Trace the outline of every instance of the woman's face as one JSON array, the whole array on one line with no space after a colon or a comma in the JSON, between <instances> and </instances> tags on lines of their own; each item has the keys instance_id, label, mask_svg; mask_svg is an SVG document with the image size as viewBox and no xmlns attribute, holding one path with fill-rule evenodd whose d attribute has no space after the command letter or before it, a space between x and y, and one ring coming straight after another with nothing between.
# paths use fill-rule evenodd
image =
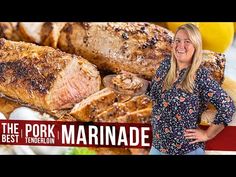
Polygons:
<instances>
[{"instance_id":1,"label":"woman's face","mask_svg":"<svg viewBox=\"0 0 236 177\"><path fill-rule=\"evenodd\" d=\"M177 62L189 64L192 62L192 58L195 50L194 46L190 40L187 34L184 30L179 30L176 34L175 39L173 45L173 51L175 58L176 56Z\"/></svg>"}]
</instances>

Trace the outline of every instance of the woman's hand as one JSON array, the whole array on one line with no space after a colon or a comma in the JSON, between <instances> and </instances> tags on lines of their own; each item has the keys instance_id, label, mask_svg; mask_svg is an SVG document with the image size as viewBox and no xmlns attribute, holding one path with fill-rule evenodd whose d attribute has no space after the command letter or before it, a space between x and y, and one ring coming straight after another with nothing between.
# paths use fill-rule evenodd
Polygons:
<instances>
[{"instance_id":1,"label":"woman's hand","mask_svg":"<svg viewBox=\"0 0 236 177\"><path fill-rule=\"evenodd\" d=\"M214 138L214 137L224 129L225 125L222 123L218 125L216 124L211 124L207 130L203 130L199 128L197 129L186 129L184 133L184 135L186 138L187 139L191 139L195 140L189 143L192 144L199 142L204 142Z\"/></svg>"},{"instance_id":2,"label":"woman's hand","mask_svg":"<svg viewBox=\"0 0 236 177\"><path fill-rule=\"evenodd\" d=\"M184 135L186 138L187 139L191 139L195 141L191 141L190 144L194 144L195 143L208 141L210 139L207 135L207 134L206 130L204 130L197 128L199 129L186 129L184 133Z\"/></svg>"}]
</instances>

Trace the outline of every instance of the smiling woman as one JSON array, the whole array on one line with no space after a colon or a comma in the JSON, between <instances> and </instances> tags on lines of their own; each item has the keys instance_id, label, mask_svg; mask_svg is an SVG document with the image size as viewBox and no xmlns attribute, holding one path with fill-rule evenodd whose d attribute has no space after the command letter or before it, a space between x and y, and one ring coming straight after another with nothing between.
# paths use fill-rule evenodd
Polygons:
<instances>
[{"instance_id":1,"label":"smiling woman","mask_svg":"<svg viewBox=\"0 0 236 177\"><path fill-rule=\"evenodd\" d=\"M194 52L194 47L192 43L188 38L187 34L184 31L180 30L176 36L176 37L173 44L174 50L175 48L174 53L175 57L178 58L178 62L183 64L187 62L187 65L190 65L191 63L192 56ZM182 67L178 68L180 70L181 68Z\"/></svg>"},{"instance_id":2,"label":"smiling woman","mask_svg":"<svg viewBox=\"0 0 236 177\"><path fill-rule=\"evenodd\" d=\"M202 42L200 33L197 28L193 25L187 25L180 28L178 29L174 38L174 42L172 46L172 57L170 69L164 81L164 89L170 89L173 83L177 81L178 80L180 75L177 75L177 71L185 70L186 76L181 83L179 83L184 91L190 92L192 93L193 91L195 74L202 62Z\"/></svg>"},{"instance_id":3,"label":"smiling woman","mask_svg":"<svg viewBox=\"0 0 236 177\"><path fill-rule=\"evenodd\" d=\"M185 24L178 28L175 34L171 57L167 57L161 64L157 70L154 78L151 83L147 94L154 102L152 114L152 121L153 137L152 148L149 154L162 155L160 154L181 155L190 154L199 155L203 155L205 146L204 142L214 138L218 133L222 131L227 124L232 121L232 116L235 111L235 107L232 100L228 95L213 78L209 70L202 65L202 43L200 31L194 24ZM203 130L199 128L200 118L202 114L206 109L208 103L212 103L216 108L218 112L215 117L214 120L207 130ZM178 75L176 70L180 71Z\"/></svg>"}]
</instances>

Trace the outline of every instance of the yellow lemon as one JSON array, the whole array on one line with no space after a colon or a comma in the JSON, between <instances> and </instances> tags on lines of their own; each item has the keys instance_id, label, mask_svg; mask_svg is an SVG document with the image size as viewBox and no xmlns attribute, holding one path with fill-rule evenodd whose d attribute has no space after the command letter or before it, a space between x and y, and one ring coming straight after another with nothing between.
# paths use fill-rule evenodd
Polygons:
<instances>
[{"instance_id":1,"label":"yellow lemon","mask_svg":"<svg viewBox=\"0 0 236 177\"><path fill-rule=\"evenodd\" d=\"M234 22L234 32L236 32L236 22Z\"/></svg>"},{"instance_id":2,"label":"yellow lemon","mask_svg":"<svg viewBox=\"0 0 236 177\"><path fill-rule=\"evenodd\" d=\"M233 22L193 22L195 25L199 27L202 36L203 42L203 49L210 50L223 53L224 52L228 49L231 44L233 40L234 34L234 26ZM178 27L183 24L188 23L186 22L167 22L167 28L174 32L175 32Z\"/></svg>"},{"instance_id":3,"label":"yellow lemon","mask_svg":"<svg viewBox=\"0 0 236 177\"><path fill-rule=\"evenodd\" d=\"M232 43L234 35L234 27L232 22L225 22L219 23L221 22L217 22L211 23L203 22L201 23L200 23L199 27L202 34L203 42L203 48L205 49L212 50L216 52L220 52L222 53L226 51Z\"/></svg>"}]
</instances>

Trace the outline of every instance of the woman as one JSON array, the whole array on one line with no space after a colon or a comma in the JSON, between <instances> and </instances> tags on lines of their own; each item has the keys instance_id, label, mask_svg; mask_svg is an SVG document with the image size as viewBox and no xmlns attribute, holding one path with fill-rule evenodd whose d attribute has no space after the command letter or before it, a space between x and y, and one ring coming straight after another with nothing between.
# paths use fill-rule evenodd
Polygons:
<instances>
[{"instance_id":1,"label":"woman","mask_svg":"<svg viewBox=\"0 0 236 177\"><path fill-rule=\"evenodd\" d=\"M232 100L214 79L210 76L210 72L204 67L201 65L202 61L202 42L201 35L197 27L192 24L186 24L179 27L176 32L173 43L172 56L163 60L154 77L146 94L153 100L152 122L153 136L152 148L149 153L159 155L163 154L178 155L196 155L204 154L204 142L205 142L215 137L218 133L222 131L232 119L233 114L235 111L235 107ZM217 108L218 112L213 122L206 131L199 128L200 118L208 103L212 103Z\"/></svg>"}]
</instances>

